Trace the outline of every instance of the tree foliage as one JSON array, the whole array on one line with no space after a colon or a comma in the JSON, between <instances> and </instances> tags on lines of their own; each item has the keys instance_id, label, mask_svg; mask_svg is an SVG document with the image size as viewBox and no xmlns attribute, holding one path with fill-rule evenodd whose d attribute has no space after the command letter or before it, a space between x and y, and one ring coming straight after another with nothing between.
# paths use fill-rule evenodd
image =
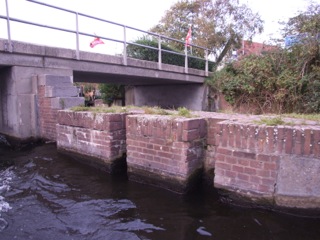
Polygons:
<instances>
[{"instance_id":1,"label":"tree foliage","mask_svg":"<svg viewBox=\"0 0 320 240\"><path fill-rule=\"evenodd\" d=\"M153 39L148 39L147 37L143 37L135 41L135 45L129 45L127 48L127 55L130 57L143 60L158 62L158 42ZM162 54L162 63L174 65L179 66L185 66L185 58L184 53L179 50L173 48L164 43L161 44ZM205 60L203 60L189 56L188 59L188 67L201 70L205 70ZM209 61L209 69L213 69L214 63ZM142 47L144 46L148 46L151 48Z\"/></svg>"},{"instance_id":2,"label":"tree foliage","mask_svg":"<svg viewBox=\"0 0 320 240\"><path fill-rule=\"evenodd\" d=\"M169 9L160 21L158 25L154 26L150 31L165 35L172 38L185 40L190 24L192 28L192 44L208 48L217 61L215 62L220 62L225 55L231 48L239 46L241 40L245 37L249 39L256 34L263 30L262 20L258 14L254 13L245 5L240 5L238 0L195 0L191 1L185 0L180 0ZM193 54L203 57L205 52L195 49ZM174 48L182 50L184 45L175 43Z\"/></svg>"},{"instance_id":3,"label":"tree foliage","mask_svg":"<svg viewBox=\"0 0 320 240\"><path fill-rule=\"evenodd\" d=\"M99 88L101 95L101 97L104 103L108 104L110 106L116 99L120 99L124 98L124 85L108 84L101 84L100 83Z\"/></svg>"},{"instance_id":4,"label":"tree foliage","mask_svg":"<svg viewBox=\"0 0 320 240\"><path fill-rule=\"evenodd\" d=\"M312 4L305 13L301 13L296 17L289 19L285 29L284 35L286 36L294 34L300 37L302 33L304 37L289 48L284 49L280 48L272 52L268 52L261 56L252 55L228 65L223 69L215 73L208 83L212 88L222 92L225 96L226 100L233 105L235 109L239 109L244 108L248 111L256 113L274 112L279 113L287 112L308 113L320 113L320 40L319 35L320 27L320 6Z\"/></svg>"}]
</instances>

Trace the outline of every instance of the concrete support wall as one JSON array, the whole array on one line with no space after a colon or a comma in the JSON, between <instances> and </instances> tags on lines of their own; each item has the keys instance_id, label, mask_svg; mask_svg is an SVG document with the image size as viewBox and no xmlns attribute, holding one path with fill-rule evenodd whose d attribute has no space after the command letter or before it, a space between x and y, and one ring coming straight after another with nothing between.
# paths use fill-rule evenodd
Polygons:
<instances>
[{"instance_id":1,"label":"concrete support wall","mask_svg":"<svg viewBox=\"0 0 320 240\"><path fill-rule=\"evenodd\" d=\"M203 167L204 149L206 140L207 130L206 121L203 119L197 119L177 118L149 115L129 115L127 118L127 163L129 179L141 182L147 182L151 184L161 186L172 191L179 192L186 192L196 180Z\"/></svg>"},{"instance_id":2,"label":"concrete support wall","mask_svg":"<svg viewBox=\"0 0 320 240\"><path fill-rule=\"evenodd\" d=\"M203 84L181 84L179 85L160 85L138 86L127 88L126 93L126 105L145 106L158 106L164 108L172 108L185 107L191 110L200 111L206 109L206 102L207 90Z\"/></svg>"},{"instance_id":3,"label":"concrete support wall","mask_svg":"<svg viewBox=\"0 0 320 240\"><path fill-rule=\"evenodd\" d=\"M77 88L72 85L72 76L45 75L40 75L34 79L36 85L38 90L38 98L39 132L40 137L46 139L56 141L56 137L57 131L56 132L57 116L58 110L65 109L75 106L80 105L84 105L84 97L77 97L78 95Z\"/></svg>"},{"instance_id":4,"label":"concrete support wall","mask_svg":"<svg viewBox=\"0 0 320 240\"><path fill-rule=\"evenodd\" d=\"M0 100L1 98L0 107L1 111L0 122L0 132L7 135L21 139L24 139L32 137L40 137L38 125L39 124L38 119L37 91L37 87L34 83L34 79L38 74L51 73L59 75L65 74L71 75L70 70L58 69L51 69L31 67L24 67L16 66L14 67L5 67L0 70Z\"/></svg>"},{"instance_id":5,"label":"concrete support wall","mask_svg":"<svg viewBox=\"0 0 320 240\"><path fill-rule=\"evenodd\" d=\"M126 152L126 141L125 118L126 114L105 113L79 112L67 111L59 111L57 117L57 147L59 151L75 154L79 157L79 155L86 156L86 163L95 167L99 167L108 172L113 172L126 161L123 158Z\"/></svg>"}]
</instances>

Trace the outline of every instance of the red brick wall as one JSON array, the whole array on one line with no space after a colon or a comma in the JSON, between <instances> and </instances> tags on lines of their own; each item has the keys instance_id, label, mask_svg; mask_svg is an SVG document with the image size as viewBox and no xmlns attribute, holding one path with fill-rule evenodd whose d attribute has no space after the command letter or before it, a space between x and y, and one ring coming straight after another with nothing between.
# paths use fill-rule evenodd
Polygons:
<instances>
[{"instance_id":1,"label":"red brick wall","mask_svg":"<svg viewBox=\"0 0 320 240\"><path fill-rule=\"evenodd\" d=\"M192 174L203 166L204 149L207 130L206 121L203 119L176 119L166 116L144 115L129 115L127 119L126 127L127 131L127 163L129 173L138 170L143 170L153 175L156 175L160 178L167 178L176 181L180 181L182 188Z\"/></svg>"},{"instance_id":2,"label":"red brick wall","mask_svg":"<svg viewBox=\"0 0 320 240\"><path fill-rule=\"evenodd\" d=\"M57 113L59 109L56 109L52 108L51 102L51 98L47 97L45 97L45 90L46 86L42 85L38 86L38 99L39 119L39 123L40 135L42 138L55 141L56 139L56 129L57 117Z\"/></svg>"},{"instance_id":3,"label":"red brick wall","mask_svg":"<svg viewBox=\"0 0 320 240\"><path fill-rule=\"evenodd\" d=\"M123 156L126 151L126 141L125 118L126 114L104 113L82 112L75 112L67 110L59 111L57 117L58 122L57 127L57 145L59 150L65 150L100 159L104 162L109 163Z\"/></svg>"},{"instance_id":4,"label":"red brick wall","mask_svg":"<svg viewBox=\"0 0 320 240\"><path fill-rule=\"evenodd\" d=\"M204 167L204 176L208 184L211 185L213 182L216 157L216 152L219 142L216 142L216 135L219 134L220 130L220 126L217 124L220 122L227 119L220 118L222 117L216 116L218 117L210 117L206 119L207 121L207 126L208 130L207 135L207 144L205 152Z\"/></svg>"},{"instance_id":5,"label":"red brick wall","mask_svg":"<svg viewBox=\"0 0 320 240\"><path fill-rule=\"evenodd\" d=\"M272 197L275 191L275 187L277 183L277 175L279 172L279 166L281 159L285 156L314 157L318 158L320 156L319 145L320 129L303 129L300 127L272 127L224 122L219 124L219 130L210 141L217 143L215 165L215 176L214 183L216 187L241 191L246 193L246 195L255 194L263 195L267 197Z\"/></svg>"}]
</instances>

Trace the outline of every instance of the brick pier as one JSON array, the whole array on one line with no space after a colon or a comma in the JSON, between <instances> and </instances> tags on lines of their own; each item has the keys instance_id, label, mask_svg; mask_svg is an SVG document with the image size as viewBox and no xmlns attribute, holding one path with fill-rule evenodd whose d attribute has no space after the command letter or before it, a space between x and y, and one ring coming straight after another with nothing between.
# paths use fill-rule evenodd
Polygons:
<instances>
[{"instance_id":1,"label":"brick pier","mask_svg":"<svg viewBox=\"0 0 320 240\"><path fill-rule=\"evenodd\" d=\"M87 164L98 163L102 166L112 166L112 162L116 161L126 154L127 172L129 179L162 187L176 192L185 193L194 184L202 172L214 187L252 201L266 203L276 206L295 208L320 208L320 126L316 123L298 123L292 126L268 126L255 124L253 120L257 120L257 116L253 117L235 116L214 113L195 118L184 118L180 117L127 113L111 114L66 111L58 111L57 138L58 150L70 152L88 157Z\"/></svg>"}]
</instances>

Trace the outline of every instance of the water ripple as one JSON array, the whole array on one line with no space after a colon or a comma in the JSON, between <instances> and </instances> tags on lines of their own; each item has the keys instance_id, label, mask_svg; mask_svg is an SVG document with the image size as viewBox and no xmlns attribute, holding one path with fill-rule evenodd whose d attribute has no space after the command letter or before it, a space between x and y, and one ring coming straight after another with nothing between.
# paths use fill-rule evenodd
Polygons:
<instances>
[{"instance_id":1,"label":"water ripple","mask_svg":"<svg viewBox=\"0 0 320 240\"><path fill-rule=\"evenodd\" d=\"M0 173L0 232L2 232L8 225L7 221L3 218L2 217L2 213L5 212L9 211L11 208L11 207L8 202L6 202L4 197L2 195L8 191L10 190L10 184L14 175L12 171L12 167L9 168L4 170L1 170Z\"/></svg>"}]
</instances>

